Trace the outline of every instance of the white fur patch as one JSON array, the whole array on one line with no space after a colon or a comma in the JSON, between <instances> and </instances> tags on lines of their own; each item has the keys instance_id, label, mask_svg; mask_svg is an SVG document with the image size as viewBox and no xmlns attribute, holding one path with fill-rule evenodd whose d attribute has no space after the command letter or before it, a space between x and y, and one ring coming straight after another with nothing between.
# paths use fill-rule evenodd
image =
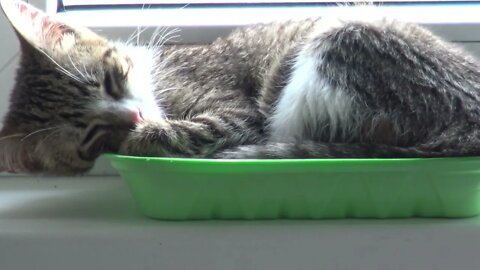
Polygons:
<instances>
[{"instance_id":1,"label":"white fur patch","mask_svg":"<svg viewBox=\"0 0 480 270\"><path fill-rule=\"evenodd\" d=\"M154 63L154 56L152 51L144 47L140 47L126 46L122 44L116 44L116 46L126 52L133 62L133 67L129 72L128 83L127 87L133 97L123 101L123 105L128 108L133 106L137 107L141 110L143 117L147 120L159 120L164 118L164 113L156 102L154 91L153 73Z\"/></svg>"},{"instance_id":2,"label":"white fur patch","mask_svg":"<svg viewBox=\"0 0 480 270\"><path fill-rule=\"evenodd\" d=\"M313 139L318 137L318 133L328 126L330 139L331 140L338 135L345 137L351 133L355 126L353 114L353 108L354 103L352 98L347 96L343 89L335 89L324 80L319 74L318 69L320 58L303 53L298 56L295 63L293 72L290 80L280 96L280 99L270 120L271 139L274 141L284 142L293 141L301 139Z\"/></svg>"}]
</instances>

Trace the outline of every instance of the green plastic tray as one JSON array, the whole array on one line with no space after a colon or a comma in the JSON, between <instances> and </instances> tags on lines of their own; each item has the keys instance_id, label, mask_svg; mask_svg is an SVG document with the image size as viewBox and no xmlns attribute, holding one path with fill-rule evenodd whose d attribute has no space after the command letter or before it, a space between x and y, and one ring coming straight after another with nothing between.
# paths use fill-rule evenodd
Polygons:
<instances>
[{"instance_id":1,"label":"green plastic tray","mask_svg":"<svg viewBox=\"0 0 480 270\"><path fill-rule=\"evenodd\" d=\"M396 218L419 217L446 217L453 218L474 216L480 214L480 157L416 159L322 159L300 160L221 160L166 158L151 158L108 155L113 165L127 183L134 198L142 212L149 217L170 220L213 219L311 219L338 218Z\"/></svg>"}]
</instances>

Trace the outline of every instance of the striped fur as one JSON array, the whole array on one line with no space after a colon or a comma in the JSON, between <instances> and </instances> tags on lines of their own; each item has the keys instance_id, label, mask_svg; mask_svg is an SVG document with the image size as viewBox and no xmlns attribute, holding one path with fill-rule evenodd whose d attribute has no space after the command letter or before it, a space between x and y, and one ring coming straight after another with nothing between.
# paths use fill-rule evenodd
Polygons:
<instances>
[{"instance_id":1,"label":"striped fur","mask_svg":"<svg viewBox=\"0 0 480 270\"><path fill-rule=\"evenodd\" d=\"M0 133L0 171L58 174L75 174L87 171L101 153L110 152L132 155L219 158L337 158L466 156L479 154L480 100L480 70L477 62L418 26L391 21L351 22L319 19L248 26L206 45L191 46L179 45L159 46L163 40L144 46L113 43L86 29L69 25L49 17L30 6L16 1L1 1L7 15L18 32L22 48L22 57L10 102L10 108Z\"/></svg>"}]
</instances>

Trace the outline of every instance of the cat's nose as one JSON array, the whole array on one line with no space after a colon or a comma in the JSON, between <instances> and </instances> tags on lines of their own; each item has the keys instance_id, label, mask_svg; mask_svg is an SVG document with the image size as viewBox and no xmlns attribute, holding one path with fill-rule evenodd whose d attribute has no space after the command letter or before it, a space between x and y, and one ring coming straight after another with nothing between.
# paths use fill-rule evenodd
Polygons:
<instances>
[{"instance_id":1,"label":"cat's nose","mask_svg":"<svg viewBox=\"0 0 480 270\"><path fill-rule=\"evenodd\" d=\"M142 114L140 110L141 109L135 108L137 109L131 109L128 114L130 119L133 123L137 123L143 120L144 119Z\"/></svg>"}]
</instances>

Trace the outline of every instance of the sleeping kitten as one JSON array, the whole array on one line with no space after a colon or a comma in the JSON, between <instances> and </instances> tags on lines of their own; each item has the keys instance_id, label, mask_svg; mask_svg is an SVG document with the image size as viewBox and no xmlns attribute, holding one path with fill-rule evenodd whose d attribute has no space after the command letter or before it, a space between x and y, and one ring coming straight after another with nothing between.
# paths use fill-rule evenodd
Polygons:
<instances>
[{"instance_id":1,"label":"sleeping kitten","mask_svg":"<svg viewBox=\"0 0 480 270\"><path fill-rule=\"evenodd\" d=\"M470 156L479 154L480 126L480 65L418 26L385 20L374 22L344 22L323 19L256 25L240 29L208 45L190 46L137 47L111 42L87 29L59 21L20 1L1 0L2 8L18 34L22 54L15 85L11 95L9 111L4 120L0 138L0 171L58 174L75 174L87 171L101 153L110 152L130 155L219 158L338 158Z\"/></svg>"}]
</instances>

